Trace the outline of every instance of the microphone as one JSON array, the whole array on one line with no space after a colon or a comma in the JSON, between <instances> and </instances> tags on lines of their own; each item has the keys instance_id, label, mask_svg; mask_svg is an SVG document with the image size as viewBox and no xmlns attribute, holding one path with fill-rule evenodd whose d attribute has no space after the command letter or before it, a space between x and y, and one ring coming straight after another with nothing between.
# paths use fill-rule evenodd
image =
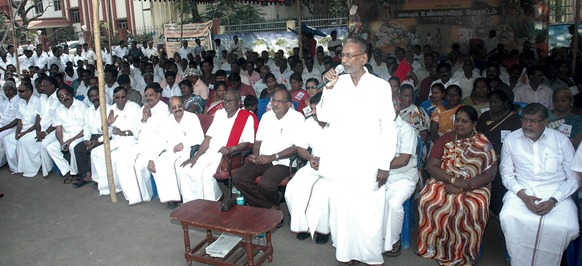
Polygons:
<instances>
[{"instance_id":1,"label":"microphone","mask_svg":"<svg viewBox=\"0 0 582 266\"><path fill-rule=\"evenodd\" d=\"M336 66L334 70L338 75L344 72L345 70L344 66L341 64L340 64ZM329 81L328 79L324 78L322 82L318 84L316 88L318 89L318 90L323 88Z\"/></svg>"}]
</instances>

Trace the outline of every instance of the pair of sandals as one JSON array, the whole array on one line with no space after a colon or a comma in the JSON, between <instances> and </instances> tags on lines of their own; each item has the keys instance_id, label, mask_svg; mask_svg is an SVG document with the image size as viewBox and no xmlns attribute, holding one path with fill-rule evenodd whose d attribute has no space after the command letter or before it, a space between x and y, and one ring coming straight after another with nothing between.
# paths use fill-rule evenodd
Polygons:
<instances>
[{"instance_id":1,"label":"pair of sandals","mask_svg":"<svg viewBox=\"0 0 582 266\"><path fill-rule=\"evenodd\" d=\"M393 249L385 252L386 255L390 257L396 257L400 255L402 247L401 241L400 239L393 245Z\"/></svg>"},{"instance_id":2,"label":"pair of sandals","mask_svg":"<svg viewBox=\"0 0 582 266\"><path fill-rule=\"evenodd\" d=\"M87 184L91 182L92 181L87 181L83 178L81 178L77 176L68 176L70 177L66 177L63 182L65 184L72 184L74 188L78 188L82 187Z\"/></svg>"}]
</instances>

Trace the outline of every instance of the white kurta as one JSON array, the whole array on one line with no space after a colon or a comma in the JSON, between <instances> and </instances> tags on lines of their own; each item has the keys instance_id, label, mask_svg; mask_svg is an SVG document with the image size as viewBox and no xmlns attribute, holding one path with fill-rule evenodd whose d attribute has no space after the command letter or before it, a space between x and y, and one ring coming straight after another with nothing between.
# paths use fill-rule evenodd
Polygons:
<instances>
[{"instance_id":1,"label":"white kurta","mask_svg":"<svg viewBox=\"0 0 582 266\"><path fill-rule=\"evenodd\" d=\"M396 121L397 131L397 145L396 156L403 154L407 154L411 155L410 159L407 165L400 168L390 170L390 174L387 182L385 186L386 192L385 211L384 226L385 230L384 241L384 251L388 251L393 249L393 245L399 240L403 225L404 214L404 210L403 206L404 202L410 198L416 188L416 184L419 179L417 165L417 150L418 136L415 129L405 121L398 117Z\"/></svg>"},{"instance_id":2,"label":"white kurta","mask_svg":"<svg viewBox=\"0 0 582 266\"><path fill-rule=\"evenodd\" d=\"M110 142L111 160L114 178L114 183L116 192L121 192L121 188L118 176L115 171L118 158L124 154L119 151L135 146L139 133L140 121L142 117L142 114L140 106L134 102L128 101L122 111L115 104L111 107L117 119L109 128L118 127L121 131L129 130L133 132L133 136L122 136L109 134L113 137ZM98 184L99 195L110 195L105 163L105 154L104 147L102 144L91 151L91 163L92 177Z\"/></svg>"},{"instance_id":3,"label":"white kurta","mask_svg":"<svg viewBox=\"0 0 582 266\"><path fill-rule=\"evenodd\" d=\"M203 130L197 115L189 112L184 112L181 121L178 123L172 114L167 117L162 128L163 130L160 139L164 144L164 148L154 160L156 171L153 175L155 180L160 202L177 201L181 201L181 196L176 172L176 168L180 166L181 163L189 158L191 146L201 144L204 138ZM178 152L174 152L174 147L181 143L184 148Z\"/></svg>"},{"instance_id":4,"label":"white kurta","mask_svg":"<svg viewBox=\"0 0 582 266\"><path fill-rule=\"evenodd\" d=\"M570 196L578 189L579 183L577 176L571 169L574 152L573 146L567 137L555 130L546 128L541 137L535 142L525 136L520 128L506 136L502 151L500 168L503 184L508 190L503 199L504 204L500 214L500 223L506 239L507 249L513 265L559 265L562 254L571 240L579 236L579 227L576 207ZM542 217L530 211L516 193L523 189L529 195L538 197L543 201L553 197L559 202L550 212ZM539 228L539 238L536 245L536 238ZM535 252L535 259L532 263Z\"/></svg>"},{"instance_id":5,"label":"white kurta","mask_svg":"<svg viewBox=\"0 0 582 266\"><path fill-rule=\"evenodd\" d=\"M74 99L70 109L61 104L57 105L55 119L53 123L55 127L60 126L62 129L62 133L63 141L67 141L83 131L83 121L85 117L87 108L85 104L78 100ZM64 157L61 145L55 135L54 141L50 142L43 141L42 145L42 149L44 149L52 159L61 172L62 176L68 173L72 175L78 174L78 169L76 161L76 157L74 151L74 147L84 139L81 137L76 139L69 144L70 164ZM43 175L45 170L43 167Z\"/></svg>"},{"instance_id":6,"label":"white kurta","mask_svg":"<svg viewBox=\"0 0 582 266\"><path fill-rule=\"evenodd\" d=\"M7 99L3 100L0 104L0 127L4 127L14 121L17 117L18 111L18 107L20 100L19 96L17 95L11 99ZM0 132L0 167L7 163L5 147L3 143L4 138L8 136L13 135L16 129L16 125L15 127L10 128Z\"/></svg>"},{"instance_id":7,"label":"white kurta","mask_svg":"<svg viewBox=\"0 0 582 266\"><path fill-rule=\"evenodd\" d=\"M292 232L310 232L312 236L317 232L323 234L329 234L329 191L328 182L319 175L318 171L312 168L309 162L305 166L300 168L287 185L285 193L285 198L291 217L290 228ZM312 117L306 119L295 145L305 149L311 148L313 156L320 157L322 143L324 137L324 129Z\"/></svg>"},{"instance_id":8,"label":"white kurta","mask_svg":"<svg viewBox=\"0 0 582 266\"><path fill-rule=\"evenodd\" d=\"M211 137L209 146L205 153L201 155L194 166L179 167L187 158L181 161L176 161L176 169L179 180L183 203L197 199L217 200L222 196L222 192L214 176L220 163L222 156L219 150L227 144L230 134L239 111L237 111L233 117L228 118L226 110L222 109L217 112L211 125L205 136ZM240 138L239 143L246 142L253 143L255 134L254 129L254 119L249 116L246 123Z\"/></svg>"},{"instance_id":9,"label":"white kurta","mask_svg":"<svg viewBox=\"0 0 582 266\"><path fill-rule=\"evenodd\" d=\"M147 168L150 159L155 158L158 154L154 153L160 149L154 146L162 144L159 140L163 123L169 114L168 106L164 102L160 101L151 109L151 114L146 123L141 123L137 145L129 146L119 150L118 160L114 169L115 173L118 177L124 196L130 205L142 202L150 201L153 194L153 190L150 177L151 173ZM143 113L143 109L139 113Z\"/></svg>"},{"instance_id":10,"label":"white kurta","mask_svg":"<svg viewBox=\"0 0 582 266\"><path fill-rule=\"evenodd\" d=\"M317 107L318 120L330 123L326 130L326 136L319 169L321 175L331 180L332 186L330 200L330 224L333 243L336 247L336 260L344 262L356 260L370 264L383 264L382 248L383 244L383 228L385 188L378 188L377 180L378 168L388 171L396 150L396 129L394 124L395 112L393 107L391 91L389 83L366 72L360 79L358 85L354 85L350 75L341 75L333 89L324 89L322 98ZM353 101L353 97L364 94L373 95L366 104L362 105L357 112L345 107L346 103ZM346 144L350 147L346 153Z\"/></svg>"},{"instance_id":11,"label":"white kurta","mask_svg":"<svg viewBox=\"0 0 582 266\"><path fill-rule=\"evenodd\" d=\"M15 137L15 132L7 137L3 140L6 152L6 156L11 172L22 173L26 177L32 177L36 175L41 165L39 158L40 156L40 143L35 140L36 134L34 130L17 140ZM41 106L39 97L32 95L28 102L21 98L18 104L18 109L17 118L22 122L22 128L21 132L24 132L34 126L36 120L36 116L41 112Z\"/></svg>"}]
</instances>

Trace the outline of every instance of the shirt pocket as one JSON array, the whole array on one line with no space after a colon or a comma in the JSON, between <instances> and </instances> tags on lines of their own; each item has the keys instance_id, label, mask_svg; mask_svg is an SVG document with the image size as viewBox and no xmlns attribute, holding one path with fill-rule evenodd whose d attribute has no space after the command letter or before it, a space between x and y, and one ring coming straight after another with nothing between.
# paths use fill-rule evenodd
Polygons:
<instances>
[{"instance_id":1,"label":"shirt pocket","mask_svg":"<svg viewBox=\"0 0 582 266\"><path fill-rule=\"evenodd\" d=\"M549 154L551 153L544 153L544 166L543 168L545 173L556 173L558 170L558 168L562 159L560 158L562 158L561 154L557 153Z\"/></svg>"}]
</instances>

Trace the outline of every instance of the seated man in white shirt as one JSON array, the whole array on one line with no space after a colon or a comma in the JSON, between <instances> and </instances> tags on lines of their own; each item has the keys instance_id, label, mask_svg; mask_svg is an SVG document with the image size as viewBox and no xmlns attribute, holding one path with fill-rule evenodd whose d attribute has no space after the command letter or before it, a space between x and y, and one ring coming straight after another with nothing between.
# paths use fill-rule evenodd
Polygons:
<instances>
[{"instance_id":1,"label":"seated man in white shirt","mask_svg":"<svg viewBox=\"0 0 582 266\"><path fill-rule=\"evenodd\" d=\"M170 114L162 122L161 134L158 141L153 141L152 145L147 148L153 150L152 156L146 161L140 160L139 165L136 160L135 171L139 173L144 171L144 167L153 174L155 180L160 202L167 203L168 208L172 209L176 208L181 199L179 184L183 189L184 185L178 182L177 173L178 165L182 163L186 158L189 158L191 146L201 144L204 137L200 121L196 115L190 112L185 112L185 107L183 102L180 97L174 96L169 101ZM143 157L140 153L139 157Z\"/></svg>"},{"instance_id":2,"label":"seated man in white shirt","mask_svg":"<svg viewBox=\"0 0 582 266\"><path fill-rule=\"evenodd\" d=\"M165 74L165 78L167 85L164 89L163 87L162 97L168 98L168 99L172 97L173 96L182 96L181 91L179 85L175 82L176 80L176 73L172 71L167 71Z\"/></svg>"},{"instance_id":3,"label":"seated man in white shirt","mask_svg":"<svg viewBox=\"0 0 582 266\"><path fill-rule=\"evenodd\" d=\"M215 114L214 119L197 153L191 158L181 162L177 162L176 169L180 181L183 203L197 199L203 199L216 201L221 198L222 192L214 176L221 161L222 156L230 154L238 150L242 150L248 147L250 143L254 142L255 131L257 122L255 117L250 112L240 109L240 95L238 91L234 90L228 90L224 96L224 109L219 111Z\"/></svg>"},{"instance_id":4,"label":"seated man in white shirt","mask_svg":"<svg viewBox=\"0 0 582 266\"><path fill-rule=\"evenodd\" d=\"M272 110L265 113L262 118L253 147L253 153L249 157L249 163L247 163L237 170L233 177L233 181L236 187L241 191L249 206L265 208L278 208L280 201L283 197L282 193L278 191L278 186L281 181L289 176L289 159L286 159L296 153L297 149L294 142L304 122L304 116L292 108L291 97L290 92L284 89L276 89L271 100L271 106ZM263 176L258 185L254 183L257 176Z\"/></svg>"},{"instance_id":5,"label":"seated man in white shirt","mask_svg":"<svg viewBox=\"0 0 582 266\"><path fill-rule=\"evenodd\" d=\"M164 125L163 123L169 114L168 105L161 101L162 88L156 83L152 83L146 87L145 92L146 102L142 108L141 124L139 126L139 136L135 145L126 147L118 152L118 156L114 171L118 177L124 197L128 200L130 205L142 202L150 201L153 194L153 190L150 177L151 173L147 168L148 162L156 156L154 146L162 136L161 131Z\"/></svg>"},{"instance_id":6,"label":"seated man in white shirt","mask_svg":"<svg viewBox=\"0 0 582 266\"><path fill-rule=\"evenodd\" d=\"M397 115L395 122L397 129L397 145L396 154L390 165L390 173L387 181L385 185L386 191L385 211L384 226L385 230L383 250L387 256L400 256L401 248L400 234L403 226L404 212L403 203L410 198L416 188L416 184L419 179L417 167L417 150L418 136L415 129L407 122L403 120ZM395 112L399 114L399 107L395 102Z\"/></svg>"},{"instance_id":7,"label":"seated man in white shirt","mask_svg":"<svg viewBox=\"0 0 582 266\"><path fill-rule=\"evenodd\" d=\"M33 94L33 88L31 84L25 83L19 86L18 91L20 99L18 103L18 108L16 117L18 121L15 132L2 140L5 148L7 161L12 174L22 173L24 177L34 177L38 172L41 166L40 158L40 144L36 139L35 130L37 126L37 115L41 112L40 98ZM20 150L27 147L30 149L30 153ZM29 145L21 145L26 142Z\"/></svg>"},{"instance_id":8,"label":"seated man in white shirt","mask_svg":"<svg viewBox=\"0 0 582 266\"><path fill-rule=\"evenodd\" d=\"M324 127L328 124L323 122L318 121L317 116L316 107L321 98L321 92L310 98L311 116L306 119L298 138L296 140L296 144L299 156L308 161L308 165L301 167L287 185L285 193L285 198L289 211L291 217L290 226L291 231L297 233L296 238L300 240L306 239L312 235L315 236L316 244L324 244L328 242L330 233L329 220L329 196L328 191L330 187L327 179L319 175L318 169L320 152L322 148L322 138L324 138ZM306 149L311 148L311 153Z\"/></svg>"},{"instance_id":9,"label":"seated man in white shirt","mask_svg":"<svg viewBox=\"0 0 582 266\"><path fill-rule=\"evenodd\" d=\"M10 81L11 82L7 82L3 85L3 89L6 99L0 102L0 166L4 166L7 162L6 157L6 152L5 147L3 143L4 138L11 135L14 135L15 130L18 123L17 117L18 109L20 98L17 94L16 86L15 83Z\"/></svg>"},{"instance_id":10,"label":"seated man in white shirt","mask_svg":"<svg viewBox=\"0 0 582 266\"><path fill-rule=\"evenodd\" d=\"M141 115L141 110L139 105L127 100L127 92L125 88L119 86L113 90L113 97L115 104L111 106L111 111L109 109L107 121L111 137L110 146L112 167L114 170L121 150L132 147L137 143L139 131ZM105 164L105 152L102 145L91 150L91 165L92 179L98 183L99 195L109 195L110 193ZM121 192L121 188L118 177L114 171L114 183L116 192Z\"/></svg>"},{"instance_id":11,"label":"seated man in white shirt","mask_svg":"<svg viewBox=\"0 0 582 266\"><path fill-rule=\"evenodd\" d=\"M93 85L89 90L85 99L93 104L87 108L83 123L83 142L81 142L74 147L74 152L77 164L78 173L82 176L73 182L73 186L76 188L82 187L89 182L93 181L91 171L91 161L90 155L92 150L103 143L103 134L101 122L101 113L98 87ZM110 110L107 108L106 113Z\"/></svg>"},{"instance_id":12,"label":"seated man in white shirt","mask_svg":"<svg viewBox=\"0 0 582 266\"><path fill-rule=\"evenodd\" d=\"M552 98L553 90L542 83L544 76L543 69L537 66L534 66L527 69L528 84L523 85L515 87L513 91L515 92L514 102L534 103L535 102L540 103L552 111L553 105Z\"/></svg>"},{"instance_id":13,"label":"seated man in white shirt","mask_svg":"<svg viewBox=\"0 0 582 266\"><path fill-rule=\"evenodd\" d=\"M579 188L579 181L577 175L571 170L572 160L574 156L574 149L569 139L558 131L548 128L548 109L539 103L531 103L522 110L521 128L507 135L503 142L500 171L503 183L508 190L503 199L503 206L499 215L502 229L505 236L507 249L513 265L560 265L562 255L569 243L579 236L579 226L576 205L570 197Z\"/></svg>"},{"instance_id":14,"label":"seated man in white shirt","mask_svg":"<svg viewBox=\"0 0 582 266\"><path fill-rule=\"evenodd\" d=\"M70 183L75 179L71 176L77 175L78 171L74 152L68 152L83 140L83 122L86 112L87 106L80 101L74 98L71 92L64 88L62 88L56 91L60 104L56 107L53 125L55 128L55 132L56 139L52 141L42 141L42 149L47 152L61 172L62 176L67 176L64 183ZM64 153L69 153L70 157L70 163L66 160Z\"/></svg>"}]
</instances>

